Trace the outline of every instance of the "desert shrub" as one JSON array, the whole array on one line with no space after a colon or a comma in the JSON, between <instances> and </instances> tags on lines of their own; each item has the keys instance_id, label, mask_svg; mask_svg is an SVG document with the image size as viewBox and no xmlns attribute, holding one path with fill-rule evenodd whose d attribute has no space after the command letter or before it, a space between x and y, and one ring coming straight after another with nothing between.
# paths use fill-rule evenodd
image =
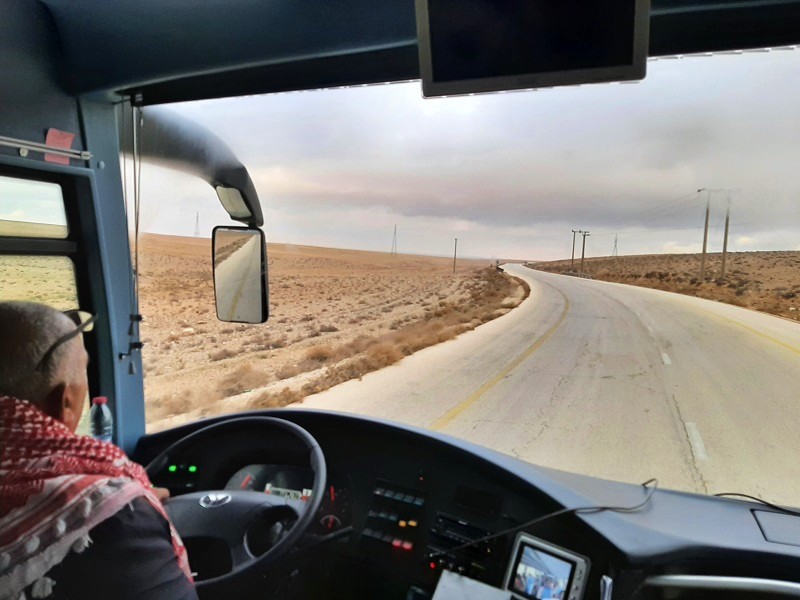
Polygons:
<instances>
[{"instance_id":1,"label":"desert shrub","mask_svg":"<svg viewBox=\"0 0 800 600\"><path fill-rule=\"evenodd\" d=\"M305 395L298 390L294 390L287 387L277 393L271 392L263 392L252 399L248 404L248 408L252 410L265 409L270 408L283 407L302 400Z\"/></svg>"},{"instance_id":2,"label":"desert shrub","mask_svg":"<svg viewBox=\"0 0 800 600\"><path fill-rule=\"evenodd\" d=\"M282 348L289 345L288 339L286 335L282 335L278 338L274 339L270 341L269 348L272 349L277 349Z\"/></svg>"},{"instance_id":3,"label":"desert shrub","mask_svg":"<svg viewBox=\"0 0 800 600\"><path fill-rule=\"evenodd\" d=\"M221 348L221 349L214 351L208 353L208 356L211 361L218 361L236 356L237 354L236 352L230 349L226 348Z\"/></svg>"},{"instance_id":4,"label":"desert shrub","mask_svg":"<svg viewBox=\"0 0 800 600\"><path fill-rule=\"evenodd\" d=\"M266 385L270 379L269 374L250 363L245 363L240 365L232 372L222 379L218 385L218 392L224 397L235 395Z\"/></svg>"},{"instance_id":5,"label":"desert shrub","mask_svg":"<svg viewBox=\"0 0 800 600\"><path fill-rule=\"evenodd\" d=\"M325 344L319 345L309 348L305 355L305 359L321 363L328 361L334 357L335 352L332 346Z\"/></svg>"},{"instance_id":6,"label":"desert shrub","mask_svg":"<svg viewBox=\"0 0 800 600\"><path fill-rule=\"evenodd\" d=\"M327 333L338 332L339 330L338 328L332 325L323 325L318 329L323 333Z\"/></svg>"},{"instance_id":7,"label":"desert shrub","mask_svg":"<svg viewBox=\"0 0 800 600\"><path fill-rule=\"evenodd\" d=\"M288 379L294 377L304 371L299 365L295 364L284 364L278 369L276 373L276 377L280 380Z\"/></svg>"},{"instance_id":8,"label":"desert shrub","mask_svg":"<svg viewBox=\"0 0 800 600\"><path fill-rule=\"evenodd\" d=\"M376 369L391 365L402 359L405 355L396 346L390 343L379 343L367 349L366 356L369 361L371 366Z\"/></svg>"}]
</instances>

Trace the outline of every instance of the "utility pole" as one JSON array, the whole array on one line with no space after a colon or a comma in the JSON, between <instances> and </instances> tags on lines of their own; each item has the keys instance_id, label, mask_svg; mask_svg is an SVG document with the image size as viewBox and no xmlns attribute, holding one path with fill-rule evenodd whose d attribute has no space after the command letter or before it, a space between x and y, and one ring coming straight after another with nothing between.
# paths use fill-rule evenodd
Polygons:
<instances>
[{"instance_id":1,"label":"utility pole","mask_svg":"<svg viewBox=\"0 0 800 600\"><path fill-rule=\"evenodd\" d=\"M726 214L724 234L721 276L724 280L726 273L726 268L727 250L729 230L730 210L730 192L728 198L728 204Z\"/></svg>"},{"instance_id":2,"label":"utility pole","mask_svg":"<svg viewBox=\"0 0 800 600\"><path fill-rule=\"evenodd\" d=\"M394 232L392 246L391 255L396 257L397 255L397 225L395 225L394 228Z\"/></svg>"},{"instance_id":3,"label":"utility pole","mask_svg":"<svg viewBox=\"0 0 800 600\"><path fill-rule=\"evenodd\" d=\"M612 253L612 257L617 257L618 255L618 235L615 234L614 246L613 247Z\"/></svg>"},{"instance_id":4,"label":"utility pole","mask_svg":"<svg viewBox=\"0 0 800 600\"><path fill-rule=\"evenodd\" d=\"M197 211L196 216L196 220L195 224L194 235L195 237L199 237L200 233L199 222L199 211Z\"/></svg>"},{"instance_id":5,"label":"utility pole","mask_svg":"<svg viewBox=\"0 0 800 600\"><path fill-rule=\"evenodd\" d=\"M588 233L581 230L571 230L573 234L572 253L570 271L574 271L575 246L575 244L576 234L580 234L583 235L584 233Z\"/></svg>"},{"instance_id":6,"label":"utility pole","mask_svg":"<svg viewBox=\"0 0 800 600\"><path fill-rule=\"evenodd\" d=\"M575 246L576 234L581 232L578 230L571 230L573 234L572 247L572 253L570 270L574 272L574 266Z\"/></svg>"},{"instance_id":7,"label":"utility pole","mask_svg":"<svg viewBox=\"0 0 800 600\"><path fill-rule=\"evenodd\" d=\"M701 262L700 278L701 282L705 281L705 269L707 248L710 208L710 194L713 192L728 192L728 200L730 204L730 194L733 192L739 190L723 189L718 189L700 188L697 193L705 191L707 195L707 204L705 216L703 247ZM726 238L725 246L727 246L727 233ZM725 259L723 256L723 263L724 265ZM723 265L723 275L725 270Z\"/></svg>"},{"instance_id":8,"label":"utility pole","mask_svg":"<svg viewBox=\"0 0 800 600\"><path fill-rule=\"evenodd\" d=\"M700 277L701 282L705 282L705 269L708 235L710 210L710 196L711 190L702 187L698 192L706 191L707 195L707 205L705 213L705 221L703 242L701 262Z\"/></svg>"},{"instance_id":9,"label":"utility pole","mask_svg":"<svg viewBox=\"0 0 800 600\"><path fill-rule=\"evenodd\" d=\"M454 254L453 265L453 273L457 272L456 271L457 248L457 238L455 238Z\"/></svg>"},{"instance_id":10,"label":"utility pole","mask_svg":"<svg viewBox=\"0 0 800 600\"><path fill-rule=\"evenodd\" d=\"M580 272L583 273L584 271L585 245L586 237L590 235L590 231L582 231L581 234L583 236L582 249L580 268Z\"/></svg>"}]
</instances>

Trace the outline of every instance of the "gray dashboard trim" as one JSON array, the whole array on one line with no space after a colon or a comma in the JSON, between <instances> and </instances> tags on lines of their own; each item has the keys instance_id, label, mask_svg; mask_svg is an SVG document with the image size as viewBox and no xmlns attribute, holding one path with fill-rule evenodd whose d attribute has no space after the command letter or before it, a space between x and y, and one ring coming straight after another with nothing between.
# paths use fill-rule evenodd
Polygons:
<instances>
[{"instance_id":1,"label":"gray dashboard trim","mask_svg":"<svg viewBox=\"0 0 800 600\"><path fill-rule=\"evenodd\" d=\"M684 588L760 592L766 592L796 597L800 597L800 583L778 580L746 577L692 575L659 575L648 577L645 581L645 585L656 587Z\"/></svg>"}]
</instances>

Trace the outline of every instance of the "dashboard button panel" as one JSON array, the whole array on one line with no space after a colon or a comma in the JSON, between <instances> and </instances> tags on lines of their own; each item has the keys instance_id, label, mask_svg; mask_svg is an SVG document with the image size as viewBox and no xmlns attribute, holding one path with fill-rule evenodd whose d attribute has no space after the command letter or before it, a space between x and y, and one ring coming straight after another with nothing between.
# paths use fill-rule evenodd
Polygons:
<instances>
[{"instance_id":1,"label":"dashboard button panel","mask_svg":"<svg viewBox=\"0 0 800 600\"><path fill-rule=\"evenodd\" d=\"M426 492L379 479L374 487L362 534L362 539L378 543L392 551L412 554L417 545L420 532L418 525L422 518L426 497Z\"/></svg>"}]
</instances>

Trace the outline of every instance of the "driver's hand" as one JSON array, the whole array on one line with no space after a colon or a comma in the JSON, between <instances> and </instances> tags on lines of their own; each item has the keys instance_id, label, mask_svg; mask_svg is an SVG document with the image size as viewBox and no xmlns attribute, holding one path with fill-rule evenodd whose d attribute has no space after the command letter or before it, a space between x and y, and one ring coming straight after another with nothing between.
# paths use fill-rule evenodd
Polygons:
<instances>
[{"instance_id":1,"label":"driver's hand","mask_svg":"<svg viewBox=\"0 0 800 600\"><path fill-rule=\"evenodd\" d=\"M152 490L160 501L162 502L170 497L170 493L169 489L160 487L153 487Z\"/></svg>"}]
</instances>

